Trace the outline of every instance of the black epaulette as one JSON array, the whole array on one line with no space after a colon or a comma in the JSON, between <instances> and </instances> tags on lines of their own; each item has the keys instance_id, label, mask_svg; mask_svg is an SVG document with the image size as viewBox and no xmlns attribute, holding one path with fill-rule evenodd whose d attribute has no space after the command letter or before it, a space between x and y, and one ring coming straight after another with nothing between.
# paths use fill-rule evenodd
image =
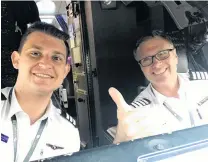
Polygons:
<instances>
[{"instance_id":1,"label":"black epaulette","mask_svg":"<svg viewBox=\"0 0 208 162\"><path fill-rule=\"evenodd\" d=\"M189 71L189 78L191 81L194 80L208 80L208 72L202 71Z\"/></svg>"},{"instance_id":2,"label":"black epaulette","mask_svg":"<svg viewBox=\"0 0 208 162\"><path fill-rule=\"evenodd\" d=\"M3 101L7 100L7 99L3 93L1 91L1 101Z\"/></svg>"},{"instance_id":3,"label":"black epaulette","mask_svg":"<svg viewBox=\"0 0 208 162\"><path fill-rule=\"evenodd\" d=\"M131 107L132 106L135 108L146 106L151 104L151 101L150 100L145 98L142 98L138 100L131 103Z\"/></svg>"},{"instance_id":4,"label":"black epaulette","mask_svg":"<svg viewBox=\"0 0 208 162\"><path fill-rule=\"evenodd\" d=\"M53 94L51 98L52 100L53 106L54 104L56 108L57 105L58 109L57 107L58 112L62 117L68 121L73 125L76 127L77 127L77 124L75 119L72 118L74 117L72 117L62 108L55 95Z\"/></svg>"},{"instance_id":5,"label":"black epaulette","mask_svg":"<svg viewBox=\"0 0 208 162\"><path fill-rule=\"evenodd\" d=\"M77 127L77 124L75 119L69 115L66 111L62 109L58 109L59 112L62 117L68 121L73 125L76 127Z\"/></svg>"}]
</instances>

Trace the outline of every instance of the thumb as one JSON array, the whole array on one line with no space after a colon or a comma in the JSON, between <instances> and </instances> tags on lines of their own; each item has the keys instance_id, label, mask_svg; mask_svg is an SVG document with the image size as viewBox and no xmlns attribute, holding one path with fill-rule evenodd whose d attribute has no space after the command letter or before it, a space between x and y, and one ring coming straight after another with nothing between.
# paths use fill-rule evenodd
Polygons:
<instances>
[{"instance_id":1,"label":"thumb","mask_svg":"<svg viewBox=\"0 0 208 162\"><path fill-rule=\"evenodd\" d=\"M122 95L118 90L112 87L107 91L109 91L109 95L110 95L112 99L115 103L117 105L118 109L126 111L129 111L130 110L130 106L127 104Z\"/></svg>"}]
</instances>

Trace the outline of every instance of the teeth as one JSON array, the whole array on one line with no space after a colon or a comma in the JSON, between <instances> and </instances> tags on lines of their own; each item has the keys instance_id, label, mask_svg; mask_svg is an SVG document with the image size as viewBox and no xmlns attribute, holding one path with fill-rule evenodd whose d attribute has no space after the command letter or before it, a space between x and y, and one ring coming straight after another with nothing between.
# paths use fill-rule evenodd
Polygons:
<instances>
[{"instance_id":1,"label":"teeth","mask_svg":"<svg viewBox=\"0 0 208 162\"><path fill-rule=\"evenodd\" d=\"M157 75L164 73L162 72L160 73L154 73Z\"/></svg>"},{"instance_id":2,"label":"teeth","mask_svg":"<svg viewBox=\"0 0 208 162\"><path fill-rule=\"evenodd\" d=\"M37 76L45 78L52 78L48 75L44 74L34 74Z\"/></svg>"},{"instance_id":3,"label":"teeth","mask_svg":"<svg viewBox=\"0 0 208 162\"><path fill-rule=\"evenodd\" d=\"M165 72L166 70L166 68L163 72L159 72L159 73L154 72L154 74L159 75Z\"/></svg>"}]
</instances>

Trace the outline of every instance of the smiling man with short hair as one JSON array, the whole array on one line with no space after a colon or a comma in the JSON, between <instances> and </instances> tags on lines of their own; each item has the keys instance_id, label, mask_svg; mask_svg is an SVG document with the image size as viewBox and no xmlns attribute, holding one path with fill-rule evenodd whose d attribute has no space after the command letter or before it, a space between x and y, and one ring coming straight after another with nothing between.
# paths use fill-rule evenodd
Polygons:
<instances>
[{"instance_id":1,"label":"smiling man with short hair","mask_svg":"<svg viewBox=\"0 0 208 162\"><path fill-rule=\"evenodd\" d=\"M9 87L2 89L2 93L1 116L0 120L1 126L1 145L2 149L1 154L0 161L6 161L25 162L74 152L79 151L80 145L79 133L74 124L62 116L59 109L54 106L51 99L54 90L57 90L70 70L70 65L66 63L69 52L67 43L68 35L49 24L41 22L37 22L30 26L22 38L20 45L19 50L13 52L11 57L14 68L18 69L18 75L16 83L14 87Z\"/></svg>"},{"instance_id":2,"label":"smiling man with short hair","mask_svg":"<svg viewBox=\"0 0 208 162\"><path fill-rule=\"evenodd\" d=\"M137 60L145 76L150 83L145 90L140 93L130 105L126 103L119 91L114 88L109 88L109 93L117 106L117 113L118 123L116 136L114 140L114 143L136 139L174 131L193 127L205 124L208 124L208 84L207 80L190 81L185 77L177 73L178 58L175 47L169 38L163 34L155 34L142 38L137 45L134 54L135 59Z\"/></svg>"}]
</instances>

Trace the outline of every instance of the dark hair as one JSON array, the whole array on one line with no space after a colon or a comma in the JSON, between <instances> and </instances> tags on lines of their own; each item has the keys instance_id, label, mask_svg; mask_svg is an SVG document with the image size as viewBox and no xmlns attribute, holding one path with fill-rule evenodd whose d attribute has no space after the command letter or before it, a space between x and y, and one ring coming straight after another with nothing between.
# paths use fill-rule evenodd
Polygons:
<instances>
[{"instance_id":1,"label":"dark hair","mask_svg":"<svg viewBox=\"0 0 208 162\"><path fill-rule=\"evenodd\" d=\"M141 38L137 40L136 47L134 49L133 53L136 60L137 61L139 61L138 54L136 53L137 49L140 45L142 43L151 39L156 38L154 37L159 37L163 38L163 39L168 41L169 43L174 45L170 37L167 35L161 30L153 30L151 33L141 37Z\"/></svg>"},{"instance_id":2,"label":"dark hair","mask_svg":"<svg viewBox=\"0 0 208 162\"><path fill-rule=\"evenodd\" d=\"M50 24L43 22L36 22L32 24L26 31L23 35L21 39L20 44L18 51L21 52L22 49L26 40L27 40L27 38L31 33L36 32L41 32L49 35L59 39L63 41L66 47L67 56L66 59L66 61L69 55L70 55L69 46L67 40L69 39L69 35L66 33L58 29L54 26Z\"/></svg>"}]
</instances>

